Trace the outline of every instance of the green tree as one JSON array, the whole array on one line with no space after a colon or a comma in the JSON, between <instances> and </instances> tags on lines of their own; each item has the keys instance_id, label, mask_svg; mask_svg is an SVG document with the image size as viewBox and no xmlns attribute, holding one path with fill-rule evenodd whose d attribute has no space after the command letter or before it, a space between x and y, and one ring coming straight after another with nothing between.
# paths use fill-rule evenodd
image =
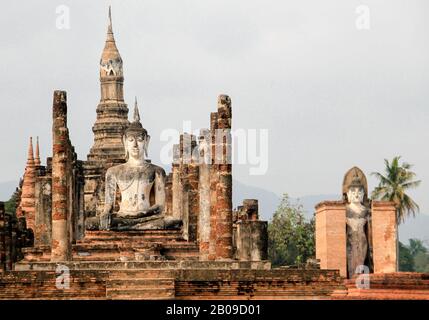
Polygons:
<instances>
[{"instance_id":1,"label":"green tree","mask_svg":"<svg viewBox=\"0 0 429 320\"><path fill-rule=\"evenodd\" d=\"M409 244L408 246L411 254L413 258L415 272L429 272L429 255L428 250L425 246L422 240L418 239L409 239Z\"/></svg>"},{"instance_id":2,"label":"green tree","mask_svg":"<svg viewBox=\"0 0 429 320\"><path fill-rule=\"evenodd\" d=\"M427 253L427 249L424 245L422 240L416 239L409 239L409 246L410 252L412 256L415 256L420 253Z\"/></svg>"},{"instance_id":3,"label":"green tree","mask_svg":"<svg viewBox=\"0 0 429 320\"><path fill-rule=\"evenodd\" d=\"M411 272L415 271L414 264L414 260L409 248L405 245L403 243L399 242L399 271L406 271Z\"/></svg>"},{"instance_id":4,"label":"green tree","mask_svg":"<svg viewBox=\"0 0 429 320\"><path fill-rule=\"evenodd\" d=\"M315 227L315 223L314 218L309 221L305 219L303 207L301 204L292 204L288 194L284 194L281 201L268 226L269 239L268 250L269 257L274 267L275 266L301 264L306 262L308 258L314 257L315 251L314 233Z\"/></svg>"},{"instance_id":5,"label":"green tree","mask_svg":"<svg viewBox=\"0 0 429 320\"><path fill-rule=\"evenodd\" d=\"M429 254L424 252L418 252L414 257L414 263L415 271L418 272L429 272Z\"/></svg>"},{"instance_id":6,"label":"green tree","mask_svg":"<svg viewBox=\"0 0 429 320\"><path fill-rule=\"evenodd\" d=\"M419 180L415 180L416 174L410 170L412 166L404 161L401 166L399 163L400 156L398 156L393 158L391 163L385 158L385 175L377 172L373 172L372 175L379 179L379 184L372 193L372 199L377 200L393 201L396 205L398 224L404 221L406 217L412 214L414 216L419 210L419 206L415 202L406 192L410 189L415 188L420 185L421 181Z\"/></svg>"},{"instance_id":7,"label":"green tree","mask_svg":"<svg viewBox=\"0 0 429 320\"><path fill-rule=\"evenodd\" d=\"M18 193L17 189L12 195L10 199L9 200L5 202L5 211L9 213L15 214L16 210L16 204Z\"/></svg>"}]
</instances>

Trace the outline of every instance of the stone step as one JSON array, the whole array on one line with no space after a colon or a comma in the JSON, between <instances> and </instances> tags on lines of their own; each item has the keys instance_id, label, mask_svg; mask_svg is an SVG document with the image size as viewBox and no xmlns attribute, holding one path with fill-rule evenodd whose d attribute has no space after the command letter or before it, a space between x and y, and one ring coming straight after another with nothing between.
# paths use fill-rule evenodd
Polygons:
<instances>
[{"instance_id":1,"label":"stone step","mask_svg":"<svg viewBox=\"0 0 429 320\"><path fill-rule=\"evenodd\" d=\"M215 271L222 278L228 277L229 270L239 270L246 269L251 276L255 272L277 279L281 279L285 277L292 277L296 273L295 277L300 278L300 270L295 271L270 269L271 264L267 261L258 262L236 261L199 261L189 260L185 261L173 260L171 261L129 261L125 262L117 261L73 261L61 263L73 270L107 270L114 271L118 270L135 271L144 271L150 269L173 270L188 270L193 269L192 276L198 275L202 280L206 278L207 274L207 270ZM15 270L28 271L46 271L48 270L55 271L57 267L58 263L52 262L30 262L22 261L15 264ZM318 280L323 282L323 279Z\"/></svg>"},{"instance_id":2,"label":"stone step","mask_svg":"<svg viewBox=\"0 0 429 320\"><path fill-rule=\"evenodd\" d=\"M160 279L170 279L174 278L175 270L155 269L146 269L144 270L117 270L110 272L109 276L109 280L122 280L126 281L131 280L144 280L149 279L147 280Z\"/></svg>"},{"instance_id":3,"label":"stone step","mask_svg":"<svg viewBox=\"0 0 429 320\"><path fill-rule=\"evenodd\" d=\"M175 298L175 293L174 288L164 289L144 289L107 289L106 294L107 299L118 300L169 300Z\"/></svg>"},{"instance_id":4,"label":"stone step","mask_svg":"<svg viewBox=\"0 0 429 320\"><path fill-rule=\"evenodd\" d=\"M108 290L117 289L148 289L152 288L161 289L167 289L174 288L174 284L175 282L174 278L158 278L136 279L125 279L121 278L117 279L109 279L107 282L106 287Z\"/></svg>"},{"instance_id":5,"label":"stone step","mask_svg":"<svg viewBox=\"0 0 429 320\"><path fill-rule=\"evenodd\" d=\"M78 261L124 261L122 260L131 261L140 260L141 253L148 249L152 248L154 243L149 243L147 242L131 244L122 243L113 243L105 240L104 242L99 244L85 243L80 243L73 246L73 260ZM171 243L157 244L161 245L161 255L165 257L168 260L174 260L178 259L183 260L198 260L199 250L198 246L192 242L173 242ZM24 260L29 262L36 261L50 261L50 248L46 246L45 247L27 248L23 248Z\"/></svg>"}]
</instances>

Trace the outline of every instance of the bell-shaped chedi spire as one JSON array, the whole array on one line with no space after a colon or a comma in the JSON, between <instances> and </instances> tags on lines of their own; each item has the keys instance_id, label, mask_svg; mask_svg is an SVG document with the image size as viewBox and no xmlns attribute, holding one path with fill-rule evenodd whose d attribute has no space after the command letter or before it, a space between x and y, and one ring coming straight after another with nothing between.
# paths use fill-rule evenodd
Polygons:
<instances>
[{"instance_id":1,"label":"bell-shaped chedi spire","mask_svg":"<svg viewBox=\"0 0 429 320\"><path fill-rule=\"evenodd\" d=\"M24 216L28 227L34 230L35 204L35 170L36 170L33 150L33 146L32 137L30 137L30 141L28 149L28 153L27 164L25 170L23 179L22 186L21 200L19 204L16 212L18 217Z\"/></svg>"},{"instance_id":2,"label":"bell-shaped chedi spire","mask_svg":"<svg viewBox=\"0 0 429 320\"><path fill-rule=\"evenodd\" d=\"M35 157L34 162L36 166L40 166L41 164L40 158L39 143L39 138L38 136L36 142Z\"/></svg>"},{"instance_id":3,"label":"bell-shaped chedi spire","mask_svg":"<svg viewBox=\"0 0 429 320\"><path fill-rule=\"evenodd\" d=\"M112 159L121 159L125 157L122 139L122 134L129 124L128 117L128 108L124 100L123 87L123 83L124 79L122 69L122 59L116 46L115 40L113 36L111 10L109 6L109 15L107 32L107 36L104 49L100 61L100 102L97 108L97 119L93 127L94 137L94 144L88 156L88 160L98 162L93 164L95 166L103 167L102 162Z\"/></svg>"},{"instance_id":4,"label":"bell-shaped chedi spire","mask_svg":"<svg viewBox=\"0 0 429 320\"><path fill-rule=\"evenodd\" d=\"M123 62L119 52L116 45L113 33L112 24L111 12L111 8L109 6L109 21L105 46L102 53L100 61L100 76L103 77L110 76L119 77L123 76L122 69Z\"/></svg>"}]
</instances>

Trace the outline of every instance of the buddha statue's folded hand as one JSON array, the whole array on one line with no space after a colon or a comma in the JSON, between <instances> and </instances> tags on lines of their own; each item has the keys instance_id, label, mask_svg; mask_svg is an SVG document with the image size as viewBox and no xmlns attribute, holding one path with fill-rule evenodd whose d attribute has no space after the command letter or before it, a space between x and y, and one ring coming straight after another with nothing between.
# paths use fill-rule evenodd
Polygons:
<instances>
[{"instance_id":1,"label":"buddha statue's folded hand","mask_svg":"<svg viewBox=\"0 0 429 320\"><path fill-rule=\"evenodd\" d=\"M162 213L162 207L159 205L153 205L153 206L146 210L144 210L135 214L133 213L134 214L118 213L120 214L114 216L114 218L131 219L137 219L152 216Z\"/></svg>"}]
</instances>

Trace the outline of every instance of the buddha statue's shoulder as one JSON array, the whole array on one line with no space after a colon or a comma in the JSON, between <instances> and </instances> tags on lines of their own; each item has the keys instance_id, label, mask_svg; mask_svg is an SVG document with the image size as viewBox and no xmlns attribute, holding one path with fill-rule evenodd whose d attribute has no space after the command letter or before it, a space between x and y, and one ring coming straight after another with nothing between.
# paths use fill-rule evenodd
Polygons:
<instances>
[{"instance_id":1,"label":"buddha statue's shoulder","mask_svg":"<svg viewBox=\"0 0 429 320\"><path fill-rule=\"evenodd\" d=\"M152 164L151 163L152 167L152 168L156 174L160 175L164 177L166 176L166 172L165 171L162 167Z\"/></svg>"},{"instance_id":2,"label":"buddha statue's shoulder","mask_svg":"<svg viewBox=\"0 0 429 320\"><path fill-rule=\"evenodd\" d=\"M127 167L128 168L125 163L123 164L121 164L114 166L111 167L106 170L106 175L109 176L114 175L118 175L120 173L127 171Z\"/></svg>"}]
</instances>

